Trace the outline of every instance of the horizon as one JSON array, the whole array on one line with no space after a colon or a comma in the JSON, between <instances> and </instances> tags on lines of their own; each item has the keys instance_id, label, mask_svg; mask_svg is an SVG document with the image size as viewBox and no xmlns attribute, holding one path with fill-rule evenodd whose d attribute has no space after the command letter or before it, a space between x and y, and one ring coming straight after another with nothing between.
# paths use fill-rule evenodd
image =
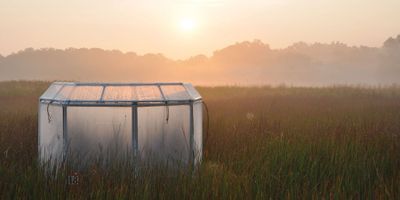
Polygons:
<instances>
[{"instance_id":1,"label":"horizon","mask_svg":"<svg viewBox=\"0 0 400 200\"><path fill-rule=\"evenodd\" d=\"M272 50L280 50L287 49L297 44L305 44L309 46L316 45L327 45L342 44L347 47L354 48L360 48L364 47L369 48L381 48L384 46L384 42L390 39L400 38L400 33L396 35L389 36L378 46L369 46L361 44L359 45L350 45L340 41L336 41L326 42L327 43L317 41L310 43L302 41L298 41L281 48L273 48L270 44L259 39L248 40L238 41L219 48L215 49L208 55L201 53L182 58L174 58L166 56L166 54L162 52L149 52L143 53L132 50L125 51L120 49L110 49L99 47L72 47L74 46L64 48L46 47L35 48L33 47L27 47L10 53L6 55L0 53L0 56L6 57L15 54L22 52L28 49L32 49L36 51L44 50L49 49L60 50L65 51L69 49L78 49L76 50L85 49L91 50L94 49L99 49L105 51L118 51L124 54L134 53L139 56L152 55L161 55L166 58L170 60L177 61L182 61L190 59L197 56L205 56L208 58L212 57L215 53L228 47L234 46L240 44L248 42L249 43L258 42L258 41L267 46Z\"/></svg>"},{"instance_id":2,"label":"horizon","mask_svg":"<svg viewBox=\"0 0 400 200\"><path fill-rule=\"evenodd\" d=\"M7 56L23 49L31 47L35 49L45 48L66 49L71 47L82 48L90 48L115 49L124 52L134 52L142 55L150 53L159 53L176 61L200 54L208 57L212 55L215 50L234 44L239 41L248 41L253 38L266 42L273 49L285 48L296 42L302 41L309 44L338 42L353 46L380 47L387 37L395 36L400 33L400 27L398 23L400 2L392 0L380 1L363 1L359 0L345 1L325 1L315 2L308 0L294 1L286 0L281 1L275 0L248 2L241 0L228 1L224 0L215 0L201 1L197 0L155 1L148 1L144 2L123 0L117 2L103 1L71 1L67 2L46 0L40 2L20 1L0 2L0 21L3 27L0 36L0 55Z\"/></svg>"},{"instance_id":3,"label":"horizon","mask_svg":"<svg viewBox=\"0 0 400 200\"><path fill-rule=\"evenodd\" d=\"M289 85L315 86L328 85L376 85L399 84L400 66L399 52L400 48L400 35L385 40L380 48L363 46L359 47L349 46L343 43L332 43L328 44L318 43L311 44L301 43L296 43L284 49L271 49L269 45L257 40L243 42L234 44L215 51L211 56L197 55L182 60L174 60L161 54L148 54L140 55L136 53L126 53L116 50L106 50L98 48L75 48L63 50L57 49L37 49L29 48L7 57L0 57L0 80L64 80L106 82L189 82L199 85L230 85L234 84L249 85L278 85L283 83Z\"/></svg>"}]
</instances>

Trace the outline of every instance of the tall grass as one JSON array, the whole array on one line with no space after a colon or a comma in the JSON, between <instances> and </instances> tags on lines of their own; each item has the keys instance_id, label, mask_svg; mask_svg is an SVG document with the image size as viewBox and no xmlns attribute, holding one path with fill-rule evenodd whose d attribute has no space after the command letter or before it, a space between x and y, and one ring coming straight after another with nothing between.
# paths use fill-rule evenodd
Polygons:
<instances>
[{"instance_id":1,"label":"tall grass","mask_svg":"<svg viewBox=\"0 0 400 200\"><path fill-rule=\"evenodd\" d=\"M0 86L0 198L71 198L75 199L98 198L194 199L227 198L241 199L248 198L262 199L271 198L335 198L339 199L356 198L379 198L398 199L400 195L400 88L395 87L375 88L350 87L342 86L322 88L268 87L230 87L198 88L208 105L210 114L210 127L204 150L203 162L198 171L190 173L185 170L171 172L161 167L153 167L144 168L139 171L133 170L131 163L123 160L115 163L107 170L95 166L83 174L79 185L66 185L66 177L71 171L65 170L58 174L56 179L46 175L37 165L37 98L49 85L44 82L2 82Z\"/></svg>"}]
</instances>

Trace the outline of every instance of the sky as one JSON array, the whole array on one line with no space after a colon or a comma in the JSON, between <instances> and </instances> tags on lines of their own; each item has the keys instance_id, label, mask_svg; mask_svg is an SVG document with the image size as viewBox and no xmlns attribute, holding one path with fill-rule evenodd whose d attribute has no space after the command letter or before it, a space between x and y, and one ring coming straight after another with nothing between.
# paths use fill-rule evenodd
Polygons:
<instances>
[{"instance_id":1,"label":"sky","mask_svg":"<svg viewBox=\"0 0 400 200\"><path fill-rule=\"evenodd\" d=\"M389 37L400 34L400 0L394 0L250 0L137 0L0 0L0 54L6 56L12 53L29 47L38 48L67 48L71 47L80 48L91 48L116 49L126 52L135 52L139 54L152 53L161 53L170 58L177 59L183 59L199 54L211 55L213 51L241 41L259 39L268 44L273 48L284 48L295 42L303 41L310 43L316 42L329 43L337 41L351 45L380 46Z\"/></svg>"}]
</instances>

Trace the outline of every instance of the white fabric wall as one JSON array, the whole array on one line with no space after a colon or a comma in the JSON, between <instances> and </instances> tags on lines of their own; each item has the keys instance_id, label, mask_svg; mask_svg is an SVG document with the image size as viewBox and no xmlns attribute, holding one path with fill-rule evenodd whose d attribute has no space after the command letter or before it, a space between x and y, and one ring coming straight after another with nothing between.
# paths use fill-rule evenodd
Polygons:
<instances>
[{"instance_id":1,"label":"white fabric wall","mask_svg":"<svg viewBox=\"0 0 400 200\"><path fill-rule=\"evenodd\" d=\"M186 104L181 106L176 106L138 107L138 139L140 155L142 159L149 159L159 161L163 161L187 163L189 159L189 151L190 145L189 141L190 137L190 107ZM169 112L168 121L167 120L168 111Z\"/></svg>"},{"instance_id":2,"label":"white fabric wall","mask_svg":"<svg viewBox=\"0 0 400 200\"><path fill-rule=\"evenodd\" d=\"M39 136L38 140L39 146L39 158L43 164L49 163L53 166L54 164L61 163L63 154L63 132L62 111L62 107L53 105L43 104L39 104ZM48 120L50 115L50 121Z\"/></svg>"},{"instance_id":3,"label":"white fabric wall","mask_svg":"<svg viewBox=\"0 0 400 200\"><path fill-rule=\"evenodd\" d=\"M47 104L40 104L39 119L39 148L41 161L45 161L50 158L62 161L63 155L64 142L72 159L78 157L74 162L79 161L83 166L90 161L99 158L106 160L109 158L117 158L133 152L132 141L132 107L75 107L71 106L67 107L67 140L63 142L63 133L62 106L49 105L49 113L52 121L48 122L47 108ZM139 154L144 161L149 159L159 161L179 162L182 164L187 164L189 160L190 150L190 105L180 105L178 106L164 106L138 107L138 142ZM202 134L202 103L198 102L193 105L194 134L193 143L195 160L195 164L200 163L202 156L202 142L203 138Z\"/></svg>"},{"instance_id":4,"label":"white fabric wall","mask_svg":"<svg viewBox=\"0 0 400 200\"><path fill-rule=\"evenodd\" d=\"M194 148L195 164L196 164L200 163L202 159L203 137L203 120L202 113L203 107L202 102L196 102L193 107L194 127Z\"/></svg>"},{"instance_id":5,"label":"white fabric wall","mask_svg":"<svg viewBox=\"0 0 400 200\"><path fill-rule=\"evenodd\" d=\"M111 158L112 159L124 156L128 153L132 152L132 108L128 107L67 107L68 151L68 153L74 157L79 157L81 161L91 161L98 158L107 159Z\"/></svg>"}]
</instances>

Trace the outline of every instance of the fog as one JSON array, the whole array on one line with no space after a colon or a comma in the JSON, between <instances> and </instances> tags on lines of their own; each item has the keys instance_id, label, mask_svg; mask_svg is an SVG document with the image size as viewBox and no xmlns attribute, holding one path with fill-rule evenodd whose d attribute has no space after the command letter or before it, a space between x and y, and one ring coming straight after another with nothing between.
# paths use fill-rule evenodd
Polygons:
<instances>
[{"instance_id":1,"label":"fog","mask_svg":"<svg viewBox=\"0 0 400 200\"><path fill-rule=\"evenodd\" d=\"M41 49L28 48L7 56L0 56L0 80L50 80L96 81L133 82L157 82L168 81L191 82L198 85L257 85L266 84L275 85L280 84L310 86L320 86L338 84L345 84L386 85L400 82L400 35L383 42L381 47L351 46L338 42L333 42L329 44L319 43L308 44L303 42L299 42L282 49L271 49L268 44L258 40L240 42L215 51L211 56L198 55L182 60L169 59L161 54L149 54L141 55L131 52L123 52L116 50L105 50L97 48Z\"/></svg>"}]
</instances>

